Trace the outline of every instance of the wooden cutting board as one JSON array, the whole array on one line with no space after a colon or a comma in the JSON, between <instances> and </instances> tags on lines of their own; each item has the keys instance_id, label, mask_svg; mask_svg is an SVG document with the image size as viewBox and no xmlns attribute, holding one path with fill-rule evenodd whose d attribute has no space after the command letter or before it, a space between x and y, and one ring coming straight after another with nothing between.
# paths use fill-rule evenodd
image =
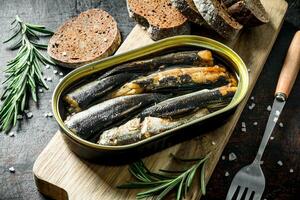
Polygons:
<instances>
[{"instance_id":1,"label":"wooden cutting board","mask_svg":"<svg viewBox=\"0 0 300 200\"><path fill-rule=\"evenodd\" d=\"M128 166L107 166L90 163L80 159L69 150L62 137L61 132L57 132L46 147L37 158L33 168L34 177L39 191L45 195L55 199L98 199L113 200L134 199L138 190L124 190L116 189L116 186L127 181L133 179L128 171ZM183 157L200 157L211 151L212 155L206 168L206 181L207 183L228 141L259 75L273 45L282 24L287 7L287 3L283 0L262 0L263 4L270 15L270 23L262 26L243 31L239 37L234 41L224 43L233 48L244 60L250 71L250 86L246 97L243 102L239 105L234 114L230 116L225 124L212 131L204 133L199 130L199 137L179 144L169 148L143 159L148 167L152 170L158 170L159 168L170 169L176 168L177 164L172 161L169 156L170 153ZM142 28L137 25L131 32L117 52L118 53L124 52L153 42ZM198 189L199 186L197 180L189 192L187 199L199 199L201 195Z\"/></svg>"}]
</instances>

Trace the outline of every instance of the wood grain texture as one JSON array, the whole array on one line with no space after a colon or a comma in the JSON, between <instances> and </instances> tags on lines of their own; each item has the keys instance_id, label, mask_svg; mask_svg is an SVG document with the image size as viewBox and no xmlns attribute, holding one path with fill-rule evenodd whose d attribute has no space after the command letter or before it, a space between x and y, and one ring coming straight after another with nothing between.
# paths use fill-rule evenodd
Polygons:
<instances>
[{"instance_id":1,"label":"wood grain texture","mask_svg":"<svg viewBox=\"0 0 300 200\"><path fill-rule=\"evenodd\" d=\"M294 36L287 53L286 56L279 78L275 92L276 93L282 93L286 95L287 96L289 96L291 90L297 77L300 67L300 31L297 31Z\"/></svg>"},{"instance_id":2,"label":"wood grain texture","mask_svg":"<svg viewBox=\"0 0 300 200\"><path fill-rule=\"evenodd\" d=\"M126 166L104 166L92 164L82 160L75 156L65 145L59 132L58 132L39 156L34 166L33 170L39 191L53 198L65 199L67 194L69 199L100 199L134 199L137 191L119 190L114 186L131 179ZM158 168L166 168L170 167L174 168L177 165L169 159L169 153L172 152L179 156L192 157L198 157L212 150L213 154L207 166L206 181L208 181L231 134L251 92L275 40L281 26L287 5L284 1L280 0L272 1L264 0L263 3L271 17L271 23L249 30L245 30L241 35L238 40L229 44L244 60L247 65L251 70L250 75L250 86L248 96L239 106L231 117L229 117L227 123L208 133L203 133L198 137L192 140L181 143L144 159L147 165L153 170L158 170ZM130 34L118 52L125 51L150 42L152 41L141 35L147 35L140 27L136 26ZM195 187L193 188L188 199L199 199L200 195ZM193 186L198 188L197 183ZM216 145L211 144L214 141ZM46 183L52 183L52 186ZM58 190L62 188L65 190Z\"/></svg>"}]
</instances>

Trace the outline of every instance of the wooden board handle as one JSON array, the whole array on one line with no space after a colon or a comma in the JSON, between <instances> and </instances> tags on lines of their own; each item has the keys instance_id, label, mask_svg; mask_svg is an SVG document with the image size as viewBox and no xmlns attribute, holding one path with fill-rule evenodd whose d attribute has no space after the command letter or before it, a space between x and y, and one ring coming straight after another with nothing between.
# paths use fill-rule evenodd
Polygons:
<instances>
[{"instance_id":1,"label":"wooden board handle","mask_svg":"<svg viewBox=\"0 0 300 200\"><path fill-rule=\"evenodd\" d=\"M297 31L291 43L286 56L280 75L277 85L275 94L281 93L288 97L290 92L292 88L300 68L300 31Z\"/></svg>"}]
</instances>

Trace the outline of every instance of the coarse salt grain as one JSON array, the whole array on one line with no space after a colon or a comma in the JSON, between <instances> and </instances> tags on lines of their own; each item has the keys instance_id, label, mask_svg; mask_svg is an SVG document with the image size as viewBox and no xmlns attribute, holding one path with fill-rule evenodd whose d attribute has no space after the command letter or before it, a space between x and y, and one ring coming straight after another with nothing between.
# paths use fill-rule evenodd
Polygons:
<instances>
[{"instance_id":1,"label":"coarse salt grain","mask_svg":"<svg viewBox=\"0 0 300 200\"><path fill-rule=\"evenodd\" d=\"M43 89L39 88L41 89L38 89L39 94L40 93L43 93Z\"/></svg>"},{"instance_id":2,"label":"coarse salt grain","mask_svg":"<svg viewBox=\"0 0 300 200\"><path fill-rule=\"evenodd\" d=\"M258 125L258 122L254 122L253 125L256 126Z\"/></svg>"},{"instance_id":3,"label":"coarse salt grain","mask_svg":"<svg viewBox=\"0 0 300 200\"><path fill-rule=\"evenodd\" d=\"M229 154L229 156L228 160L231 161L238 159L237 158L236 154L234 154L233 152Z\"/></svg>"},{"instance_id":4,"label":"coarse salt grain","mask_svg":"<svg viewBox=\"0 0 300 200\"><path fill-rule=\"evenodd\" d=\"M45 68L48 69L50 68L50 65L46 65Z\"/></svg>"},{"instance_id":5,"label":"coarse salt grain","mask_svg":"<svg viewBox=\"0 0 300 200\"><path fill-rule=\"evenodd\" d=\"M49 82L52 82L52 78L51 77L47 77L47 79L45 79Z\"/></svg>"},{"instance_id":6,"label":"coarse salt grain","mask_svg":"<svg viewBox=\"0 0 300 200\"><path fill-rule=\"evenodd\" d=\"M283 166L283 163L280 159L277 163L279 166Z\"/></svg>"},{"instance_id":7,"label":"coarse salt grain","mask_svg":"<svg viewBox=\"0 0 300 200\"><path fill-rule=\"evenodd\" d=\"M216 142L212 141L212 145L216 145Z\"/></svg>"},{"instance_id":8,"label":"coarse salt grain","mask_svg":"<svg viewBox=\"0 0 300 200\"><path fill-rule=\"evenodd\" d=\"M27 112L29 113L26 113L27 118L32 118L33 117L33 113L31 112Z\"/></svg>"},{"instance_id":9,"label":"coarse salt grain","mask_svg":"<svg viewBox=\"0 0 300 200\"><path fill-rule=\"evenodd\" d=\"M65 56L68 54L66 52L62 52L62 55Z\"/></svg>"},{"instance_id":10,"label":"coarse salt grain","mask_svg":"<svg viewBox=\"0 0 300 200\"><path fill-rule=\"evenodd\" d=\"M28 110L24 110L24 114L25 113L31 112Z\"/></svg>"},{"instance_id":11,"label":"coarse salt grain","mask_svg":"<svg viewBox=\"0 0 300 200\"><path fill-rule=\"evenodd\" d=\"M53 114L50 112L48 112L48 117L53 117Z\"/></svg>"},{"instance_id":12,"label":"coarse salt grain","mask_svg":"<svg viewBox=\"0 0 300 200\"><path fill-rule=\"evenodd\" d=\"M57 70L53 70L53 73L56 74L59 72Z\"/></svg>"},{"instance_id":13,"label":"coarse salt grain","mask_svg":"<svg viewBox=\"0 0 300 200\"><path fill-rule=\"evenodd\" d=\"M274 137L272 136L271 135L270 140L274 140Z\"/></svg>"},{"instance_id":14,"label":"coarse salt grain","mask_svg":"<svg viewBox=\"0 0 300 200\"><path fill-rule=\"evenodd\" d=\"M226 156L224 155L220 158L223 160L227 159L226 158Z\"/></svg>"},{"instance_id":15,"label":"coarse salt grain","mask_svg":"<svg viewBox=\"0 0 300 200\"><path fill-rule=\"evenodd\" d=\"M23 116L21 115L17 115L17 120L22 120L23 118Z\"/></svg>"},{"instance_id":16,"label":"coarse salt grain","mask_svg":"<svg viewBox=\"0 0 300 200\"><path fill-rule=\"evenodd\" d=\"M282 122L280 122L279 125L281 128L284 126Z\"/></svg>"},{"instance_id":17,"label":"coarse salt grain","mask_svg":"<svg viewBox=\"0 0 300 200\"><path fill-rule=\"evenodd\" d=\"M246 127L246 123L244 122L242 122L242 127L245 128Z\"/></svg>"},{"instance_id":18,"label":"coarse salt grain","mask_svg":"<svg viewBox=\"0 0 300 200\"><path fill-rule=\"evenodd\" d=\"M274 117L273 121L276 123L278 121L278 117Z\"/></svg>"},{"instance_id":19,"label":"coarse salt grain","mask_svg":"<svg viewBox=\"0 0 300 200\"><path fill-rule=\"evenodd\" d=\"M14 167L10 167L9 170L11 173L15 173L15 171Z\"/></svg>"},{"instance_id":20,"label":"coarse salt grain","mask_svg":"<svg viewBox=\"0 0 300 200\"><path fill-rule=\"evenodd\" d=\"M104 42L107 42L109 40L106 38L104 38Z\"/></svg>"},{"instance_id":21,"label":"coarse salt grain","mask_svg":"<svg viewBox=\"0 0 300 200\"><path fill-rule=\"evenodd\" d=\"M227 177L230 175L228 171L226 171L225 174L226 178Z\"/></svg>"},{"instance_id":22,"label":"coarse salt grain","mask_svg":"<svg viewBox=\"0 0 300 200\"><path fill-rule=\"evenodd\" d=\"M58 74L61 76L65 75L61 72Z\"/></svg>"},{"instance_id":23,"label":"coarse salt grain","mask_svg":"<svg viewBox=\"0 0 300 200\"><path fill-rule=\"evenodd\" d=\"M242 128L241 129L242 132L246 132L246 128L244 127Z\"/></svg>"},{"instance_id":24,"label":"coarse salt grain","mask_svg":"<svg viewBox=\"0 0 300 200\"><path fill-rule=\"evenodd\" d=\"M255 103L252 103L252 104L248 106L249 110L251 110L255 107Z\"/></svg>"},{"instance_id":25,"label":"coarse salt grain","mask_svg":"<svg viewBox=\"0 0 300 200\"><path fill-rule=\"evenodd\" d=\"M250 99L253 100L255 99L253 95Z\"/></svg>"},{"instance_id":26,"label":"coarse salt grain","mask_svg":"<svg viewBox=\"0 0 300 200\"><path fill-rule=\"evenodd\" d=\"M14 132L10 132L9 135L10 137L14 137L15 135L15 133Z\"/></svg>"},{"instance_id":27,"label":"coarse salt grain","mask_svg":"<svg viewBox=\"0 0 300 200\"><path fill-rule=\"evenodd\" d=\"M269 105L267 108L268 111L271 111L272 109L273 108Z\"/></svg>"},{"instance_id":28,"label":"coarse salt grain","mask_svg":"<svg viewBox=\"0 0 300 200\"><path fill-rule=\"evenodd\" d=\"M249 68L246 70L249 72L251 72L251 69Z\"/></svg>"},{"instance_id":29,"label":"coarse salt grain","mask_svg":"<svg viewBox=\"0 0 300 200\"><path fill-rule=\"evenodd\" d=\"M276 110L275 113L276 116L279 116L280 115L280 111Z\"/></svg>"},{"instance_id":30,"label":"coarse salt grain","mask_svg":"<svg viewBox=\"0 0 300 200\"><path fill-rule=\"evenodd\" d=\"M295 172L294 171L292 168L288 171L291 173Z\"/></svg>"}]
</instances>

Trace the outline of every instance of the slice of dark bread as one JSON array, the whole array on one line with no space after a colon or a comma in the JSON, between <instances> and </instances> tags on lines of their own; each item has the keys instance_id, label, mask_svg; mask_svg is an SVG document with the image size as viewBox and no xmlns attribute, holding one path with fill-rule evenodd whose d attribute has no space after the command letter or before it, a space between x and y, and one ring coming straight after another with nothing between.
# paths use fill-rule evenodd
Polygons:
<instances>
[{"instance_id":1,"label":"slice of dark bread","mask_svg":"<svg viewBox=\"0 0 300 200\"><path fill-rule=\"evenodd\" d=\"M237 2L229 7L228 6L228 11L231 16L237 20L237 21L245 26L255 26L267 23L269 22L269 16L265 9L261 3L260 0L242 0Z\"/></svg>"},{"instance_id":2,"label":"slice of dark bread","mask_svg":"<svg viewBox=\"0 0 300 200\"><path fill-rule=\"evenodd\" d=\"M97 9L92 9L82 13L78 16L71 19L62 24L55 33L50 40L47 51L50 57L59 65L70 68L75 68L99 59L112 55L118 48L121 42L121 38L120 33L117 27L117 24L113 17L103 10Z\"/></svg>"},{"instance_id":3,"label":"slice of dark bread","mask_svg":"<svg viewBox=\"0 0 300 200\"><path fill-rule=\"evenodd\" d=\"M177 8L180 12L188 18L188 20L194 23L199 25L203 25L205 22L205 20L204 20L194 4L193 0L171 0L173 6Z\"/></svg>"},{"instance_id":4,"label":"slice of dark bread","mask_svg":"<svg viewBox=\"0 0 300 200\"><path fill-rule=\"evenodd\" d=\"M224 5L220 0L193 0L197 9L204 19L208 25L218 33L218 34L227 39L231 39L235 38L243 26L236 21L236 20L231 17L227 11L227 9Z\"/></svg>"},{"instance_id":5,"label":"slice of dark bread","mask_svg":"<svg viewBox=\"0 0 300 200\"><path fill-rule=\"evenodd\" d=\"M222 0L222 1L227 8L239 1L240 0Z\"/></svg>"},{"instance_id":6,"label":"slice of dark bread","mask_svg":"<svg viewBox=\"0 0 300 200\"><path fill-rule=\"evenodd\" d=\"M190 27L187 18L178 10L171 4L170 0L127 0L127 6L130 17L136 20L138 23L147 28L147 30L153 40L157 40L172 36L186 34L190 34Z\"/></svg>"}]
</instances>

